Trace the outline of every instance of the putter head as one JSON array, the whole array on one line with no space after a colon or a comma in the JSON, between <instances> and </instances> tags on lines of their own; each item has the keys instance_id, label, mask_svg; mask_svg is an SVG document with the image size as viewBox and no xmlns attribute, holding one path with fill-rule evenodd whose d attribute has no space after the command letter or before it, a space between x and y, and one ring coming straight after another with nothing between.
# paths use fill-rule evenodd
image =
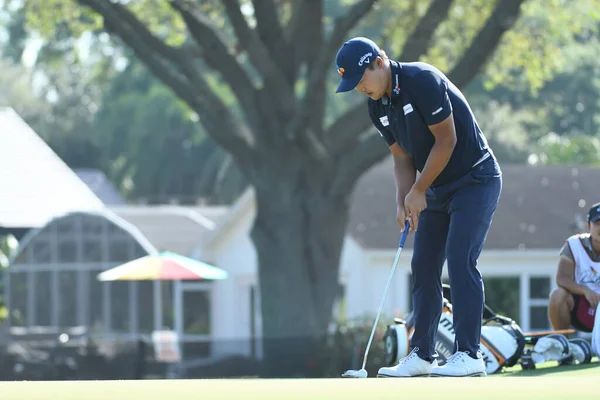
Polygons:
<instances>
[{"instance_id":1,"label":"putter head","mask_svg":"<svg viewBox=\"0 0 600 400\"><path fill-rule=\"evenodd\" d=\"M362 369L358 370L349 370L345 371L342 375L342 377L351 378L367 378L368 374L366 370L365 369Z\"/></svg>"}]
</instances>

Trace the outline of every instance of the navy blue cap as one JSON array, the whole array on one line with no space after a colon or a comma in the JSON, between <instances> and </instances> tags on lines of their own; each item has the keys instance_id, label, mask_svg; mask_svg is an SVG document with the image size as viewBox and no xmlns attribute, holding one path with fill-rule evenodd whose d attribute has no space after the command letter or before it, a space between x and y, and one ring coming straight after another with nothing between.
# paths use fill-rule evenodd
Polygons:
<instances>
[{"instance_id":1,"label":"navy blue cap","mask_svg":"<svg viewBox=\"0 0 600 400\"><path fill-rule=\"evenodd\" d=\"M374 42L367 38L363 37L356 37L347 41L339 50L336 56L336 64L338 72L342 78L336 91L336 93L349 91L354 89L361 80L365 70L375 59L379 55L380 49Z\"/></svg>"},{"instance_id":2,"label":"navy blue cap","mask_svg":"<svg viewBox=\"0 0 600 400\"><path fill-rule=\"evenodd\" d=\"M588 222L593 223L599 220L600 220L600 202L598 203L597 203L592 206L591 207L588 212Z\"/></svg>"}]
</instances>

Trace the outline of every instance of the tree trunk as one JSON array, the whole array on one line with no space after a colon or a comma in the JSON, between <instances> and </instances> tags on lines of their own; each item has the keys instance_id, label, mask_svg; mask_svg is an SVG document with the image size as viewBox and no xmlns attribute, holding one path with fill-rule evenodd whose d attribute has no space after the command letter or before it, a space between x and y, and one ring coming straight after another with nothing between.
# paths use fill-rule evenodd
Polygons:
<instances>
[{"instance_id":1,"label":"tree trunk","mask_svg":"<svg viewBox=\"0 0 600 400\"><path fill-rule=\"evenodd\" d=\"M348 195L335 196L330 193L331 182L321 176L316 182L314 177L300 184L296 174L296 180L273 179L269 182L262 180L255 188L257 203L257 213L252 232L252 238L257 250L258 257L263 327L264 376L276 377L307 376L315 366L319 341L326 334L336 296L339 279L339 263L348 215Z\"/></svg>"}]
</instances>

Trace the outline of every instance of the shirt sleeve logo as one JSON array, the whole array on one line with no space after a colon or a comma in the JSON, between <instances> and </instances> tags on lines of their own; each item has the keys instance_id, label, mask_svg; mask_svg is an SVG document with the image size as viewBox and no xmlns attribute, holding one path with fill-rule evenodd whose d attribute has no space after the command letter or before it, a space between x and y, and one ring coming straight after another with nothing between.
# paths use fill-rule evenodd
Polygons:
<instances>
[{"instance_id":1,"label":"shirt sleeve logo","mask_svg":"<svg viewBox=\"0 0 600 400\"><path fill-rule=\"evenodd\" d=\"M389 126L389 120L387 115L379 118L382 125L385 127L385 126Z\"/></svg>"}]
</instances>

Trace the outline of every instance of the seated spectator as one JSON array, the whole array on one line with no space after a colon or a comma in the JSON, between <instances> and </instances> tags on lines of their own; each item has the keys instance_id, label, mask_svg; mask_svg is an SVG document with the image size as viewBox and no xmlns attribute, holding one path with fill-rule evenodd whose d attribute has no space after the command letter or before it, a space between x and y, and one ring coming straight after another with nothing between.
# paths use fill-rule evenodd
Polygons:
<instances>
[{"instance_id":1,"label":"seated spectator","mask_svg":"<svg viewBox=\"0 0 600 400\"><path fill-rule=\"evenodd\" d=\"M600 203L595 203L588 212L587 224L588 232L574 235L568 238L561 249L556 280L558 287L550 294L549 314L550 322L555 330L559 330L572 328L579 331L592 332L594 328L594 321L600 298ZM600 336L600 331L594 333Z\"/></svg>"}]
</instances>

